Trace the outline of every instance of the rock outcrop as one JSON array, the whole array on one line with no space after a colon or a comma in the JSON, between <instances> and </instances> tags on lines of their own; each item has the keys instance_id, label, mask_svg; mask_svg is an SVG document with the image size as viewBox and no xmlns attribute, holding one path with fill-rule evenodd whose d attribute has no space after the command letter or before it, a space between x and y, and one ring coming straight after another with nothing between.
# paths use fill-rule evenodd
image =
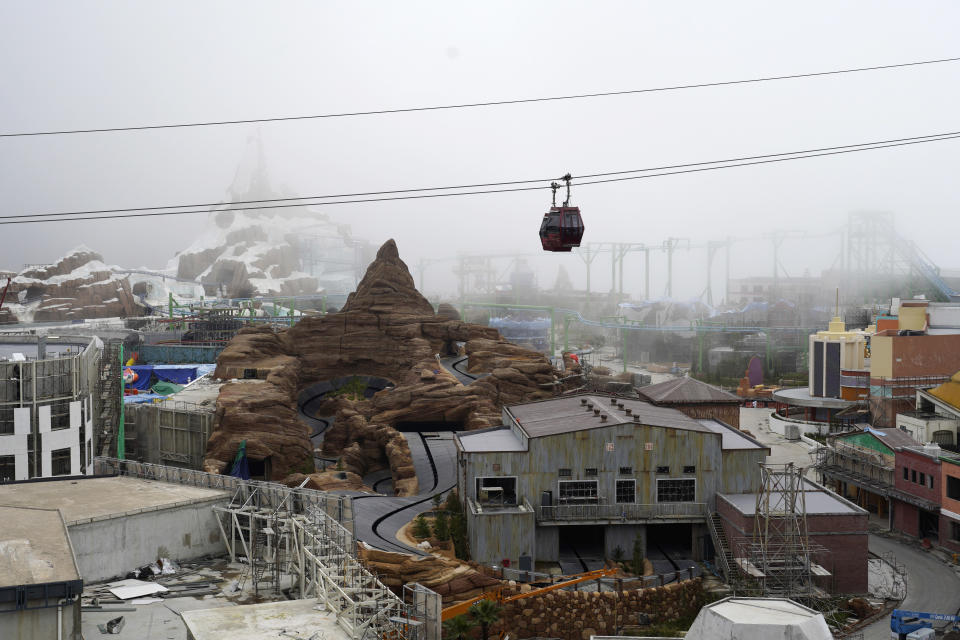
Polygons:
<instances>
[{"instance_id":1,"label":"rock outcrop","mask_svg":"<svg viewBox=\"0 0 960 640\"><path fill-rule=\"evenodd\" d=\"M482 574L466 563L433 555L420 558L411 555L377 550L361 544L359 550L359 557L369 569L375 573L386 586L397 588L409 583L416 582L440 594L445 606L473 598L499 585L501 581Z\"/></svg>"},{"instance_id":2,"label":"rock outcrop","mask_svg":"<svg viewBox=\"0 0 960 640\"><path fill-rule=\"evenodd\" d=\"M81 245L53 264L41 266L31 266L12 276L4 305L9 322L51 322L76 320L88 318L129 317L144 315L146 310L134 296L129 278L104 263L101 255Z\"/></svg>"},{"instance_id":3,"label":"rock outcrop","mask_svg":"<svg viewBox=\"0 0 960 640\"><path fill-rule=\"evenodd\" d=\"M443 423L471 430L500 424L502 405L552 397L556 373L544 355L509 343L494 329L461 321L456 311L446 305L437 314L418 290L392 239L380 249L357 288L340 311L323 316L304 317L295 326L275 333L266 327L243 330L220 355L214 377L241 378L253 368L265 383L255 399L243 400L232 388L220 397L213 435L208 444L205 469L221 472L232 458L241 439L260 440L284 445L271 454L274 478L279 479L312 463L307 430L296 416L296 392L318 382L353 375L376 376L393 382L395 386L364 399L350 400L341 397L324 405L320 415L335 416L334 424L325 435L324 454L341 457L347 470L361 475L377 468L391 468L395 487L403 493L411 491L412 464L395 427L402 423ZM469 372L487 375L466 386L439 364L437 355L454 355L461 349L469 358ZM300 446L286 444L299 438Z\"/></svg>"}]
</instances>

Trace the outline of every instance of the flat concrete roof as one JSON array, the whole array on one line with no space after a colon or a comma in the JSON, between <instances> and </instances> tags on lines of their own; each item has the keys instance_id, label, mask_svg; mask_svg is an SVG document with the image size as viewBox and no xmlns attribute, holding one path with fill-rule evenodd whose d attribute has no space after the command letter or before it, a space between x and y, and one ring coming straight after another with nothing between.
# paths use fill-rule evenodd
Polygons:
<instances>
[{"instance_id":1,"label":"flat concrete roof","mask_svg":"<svg viewBox=\"0 0 960 640\"><path fill-rule=\"evenodd\" d=\"M844 499L812 481L804 478L804 497L807 515L854 515L867 514L865 510ZM755 515L757 493L742 493L740 494L718 494L724 499L731 503L739 512L745 515ZM781 493L771 493L771 504L774 505L782 501Z\"/></svg>"},{"instance_id":2,"label":"flat concrete roof","mask_svg":"<svg viewBox=\"0 0 960 640\"><path fill-rule=\"evenodd\" d=\"M735 428L713 418L707 419L698 419L697 421L702 425L713 432L721 434L722 439L721 444L721 450L728 450L770 449L769 448L753 440Z\"/></svg>"},{"instance_id":3,"label":"flat concrete roof","mask_svg":"<svg viewBox=\"0 0 960 640\"><path fill-rule=\"evenodd\" d=\"M521 452L525 450L521 442L514 432L508 427L501 428L479 432L464 432L456 435L464 452Z\"/></svg>"},{"instance_id":4,"label":"flat concrete roof","mask_svg":"<svg viewBox=\"0 0 960 640\"><path fill-rule=\"evenodd\" d=\"M849 401L836 398L811 396L807 387L798 387L800 388L784 389L778 390L773 392L772 396L775 401L782 402L791 405L808 407L843 409L855 404L855 401Z\"/></svg>"},{"instance_id":5,"label":"flat concrete roof","mask_svg":"<svg viewBox=\"0 0 960 640\"><path fill-rule=\"evenodd\" d=\"M713 433L709 429L675 409L655 406L645 401L621 397L586 394L568 396L510 406L507 409L527 435L532 438L632 423L634 415L639 416L639 424L706 433ZM600 416L594 414L593 409L600 409ZM616 403L623 403L624 409L620 410ZM633 415L629 416L624 412L629 408ZM586 400L586 407L580 400ZM601 416L608 416L604 422ZM591 403L594 408L588 408Z\"/></svg>"},{"instance_id":6,"label":"flat concrete roof","mask_svg":"<svg viewBox=\"0 0 960 640\"><path fill-rule=\"evenodd\" d=\"M309 638L315 635L326 640L349 640L348 634L337 624L335 615L327 610L314 599L297 600L186 611L182 612L182 617L193 640L221 640L226 637L232 640L261 640L268 637L281 637L281 632L296 633L298 638Z\"/></svg>"},{"instance_id":7,"label":"flat concrete roof","mask_svg":"<svg viewBox=\"0 0 960 640\"><path fill-rule=\"evenodd\" d=\"M230 494L224 491L122 476L0 484L0 505L19 507L36 507L46 509L60 509L68 526L85 520L117 517L134 513L178 506L185 504L227 498Z\"/></svg>"},{"instance_id":8,"label":"flat concrete roof","mask_svg":"<svg viewBox=\"0 0 960 640\"><path fill-rule=\"evenodd\" d=\"M56 509L0 506L0 567L0 587L4 587L74 581L80 578L64 520Z\"/></svg>"}]
</instances>

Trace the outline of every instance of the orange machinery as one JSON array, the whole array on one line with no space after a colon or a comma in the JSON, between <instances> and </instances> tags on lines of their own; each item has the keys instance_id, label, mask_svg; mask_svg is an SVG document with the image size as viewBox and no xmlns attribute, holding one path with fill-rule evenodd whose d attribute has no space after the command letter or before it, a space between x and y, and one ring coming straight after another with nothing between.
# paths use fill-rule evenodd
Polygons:
<instances>
[{"instance_id":1,"label":"orange machinery","mask_svg":"<svg viewBox=\"0 0 960 640\"><path fill-rule=\"evenodd\" d=\"M441 618L444 621L467 613L472 605L480 600L489 599L501 604L544 594L551 591L560 589L583 582L609 576L615 574L617 570L608 568L567 576L566 580L527 592L503 597L502 592L502 587L486 592L472 599L443 608Z\"/></svg>"}]
</instances>

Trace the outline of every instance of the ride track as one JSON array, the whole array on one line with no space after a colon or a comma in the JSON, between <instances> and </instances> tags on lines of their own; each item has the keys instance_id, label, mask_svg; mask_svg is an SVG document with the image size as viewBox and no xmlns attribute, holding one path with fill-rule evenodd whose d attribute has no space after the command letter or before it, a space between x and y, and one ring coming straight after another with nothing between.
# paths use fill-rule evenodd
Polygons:
<instances>
[{"instance_id":1,"label":"ride track","mask_svg":"<svg viewBox=\"0 0 960 640\"><path fill-rule=\"evenodd\" d=\"M400 527L395 527L393 541L384 530L386 520L394 519L396 525L401 519L405 524L423 510L416 508L429 502L437 495L443 495L456 487L455 482L440 488L441 476L430 440L444 442L435 438L429 438L420 431L410 431L419 435L419 440L411 441L422 445L423 457L418 456L422 467L429 467L416 475L421 484L427 475L432 476L431 488L420 492L417 496L407 497L362 494L357 492L343 492L352 497L357 539L379 549L423 556L428 555L421 550L401 543L394 537ZM298 403L298 410L301 420L312 428L311 441L316 446L316 441L333 423L333 417L316 417L316 407L330 390L316 391L316 385L301 392ZM457 373L474 381L478 377L458 369ZM392 478L383 478L375 482L374 489L381 483ZM409 511L409 517L397 518ZM393 509L386 505L399 505ZM429 433L438 433L431 428ZM457 363L466 361L464 357ZM421 449L415 445L412 449Z\"/></svg>"}]
</instances>

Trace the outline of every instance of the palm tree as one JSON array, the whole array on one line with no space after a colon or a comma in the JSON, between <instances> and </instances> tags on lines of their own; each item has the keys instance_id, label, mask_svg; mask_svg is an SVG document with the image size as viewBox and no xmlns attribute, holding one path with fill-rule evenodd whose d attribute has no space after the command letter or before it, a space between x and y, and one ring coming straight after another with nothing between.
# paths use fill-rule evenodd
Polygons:
<instances>
[{"instance_id":1,"label":"palm tree","mask_svg":"<svg viewBox=\"0 0 960 640\"><path fill-rule=\"evenodd\" d=\"M477 602L470 607L469 614L481 627L481 632L482 640L488 640L488 633L490 625L494 624L499 620L501 612L501 606L492 600L485 599Z\"/></svg>"},{"instance_id":2,"label":"palm tree","mask_svg":"<svg viewBox=\"0 0 960 640\"><path fill-rule=\"evenodd\" d=\"M473 629L476 623L465 615L460 615L442 622L445 640L464 640L465 636Z\"/></svg>"}]
</instances>

